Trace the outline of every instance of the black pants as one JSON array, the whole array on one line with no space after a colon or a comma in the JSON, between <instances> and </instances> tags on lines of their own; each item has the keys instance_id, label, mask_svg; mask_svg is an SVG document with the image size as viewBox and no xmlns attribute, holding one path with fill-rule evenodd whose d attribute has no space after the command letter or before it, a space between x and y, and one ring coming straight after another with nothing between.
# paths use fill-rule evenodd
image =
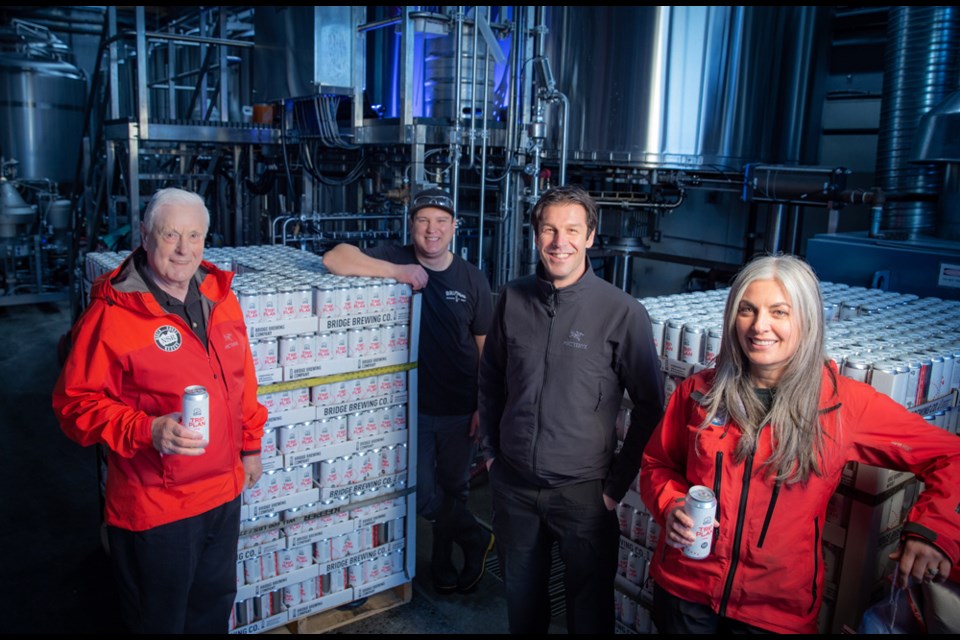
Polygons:
<instances>
[{"instance_id":1,"label":"black pants","mask_svg":"<svg viewBox=\"0 0 960 640\"><path fill-rule=\"evenodd\" d=\"M120 596L123 619L132 633L226 633L236 593L236 571L240 508L240 496L232 501L202 514L140 532L108 527L110 554Z\"/></svg>"},{"instance_id":2,"label":"black pants","mask_svg":"<svg viewBox=\"0 0 960 640\"><path fill-rule=\"evenodd\" d=\"M653 619L659 634L770 634L774 632L763 629L719 615L706 605L690 602L675 596L655 585L654 593Z\"/></svg>"},{"instance_id":3,"label":"black pants","mask_svg":"<svg viewBox=\"0 0 960 640\"><path fill-rule=\"evenodd\" d=\"M490 471L493 506L493 527L505 583L510 633L537 634L547 633L550 622L550 607L548 589L552 545L556 540L565 569L563 578L567 613L567 629L569 633L612 634L614 630L614 612L613 593L618 551L619 529L615 512L607 510L603 502L601 481L586 482L553 489L544 489L525 483L504 461L496 460Z\"/></svg>"}]
</instances>

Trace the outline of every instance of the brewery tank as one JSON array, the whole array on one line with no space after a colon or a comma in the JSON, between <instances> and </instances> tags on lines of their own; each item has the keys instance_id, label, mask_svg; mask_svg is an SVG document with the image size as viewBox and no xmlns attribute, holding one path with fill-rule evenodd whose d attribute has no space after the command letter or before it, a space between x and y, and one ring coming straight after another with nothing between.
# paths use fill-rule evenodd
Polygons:
<instances>
[{"instance_id":1,"label":"brewery tank","mask_svg":"<svg viewBox=\"0 0 960 640\"><path fill-rule=\"evenodd\" d=\"M4 158L18 160L17 177L23 179L48 179L58 182L72 182L75 176L82 132L86 97L86 81L84 73L72 63L69 49L45 28L14 20L10 25L0 28L0 153Z\"/></svg>"}]
</instances>

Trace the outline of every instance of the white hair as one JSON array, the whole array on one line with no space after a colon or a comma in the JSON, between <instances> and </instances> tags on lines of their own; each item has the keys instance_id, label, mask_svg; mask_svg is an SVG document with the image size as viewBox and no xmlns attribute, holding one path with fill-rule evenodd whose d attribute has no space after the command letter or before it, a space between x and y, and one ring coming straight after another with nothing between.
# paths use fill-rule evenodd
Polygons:
<instances>
[{"instance_id":1,"label":"white hair","mask_svg":"<svg viewBox=\"0 0 960 640\"><path fill-rule=\"evenodd\" d=\"M156 213L164 207L174 205L200 206L204 214L204 228L209 230L210 216L203 198L196 193L178 188L165 188L159 190L153 195L144 212L142 221L146 234L152 233L154 229Z\"/></svg>"}]
</instances>

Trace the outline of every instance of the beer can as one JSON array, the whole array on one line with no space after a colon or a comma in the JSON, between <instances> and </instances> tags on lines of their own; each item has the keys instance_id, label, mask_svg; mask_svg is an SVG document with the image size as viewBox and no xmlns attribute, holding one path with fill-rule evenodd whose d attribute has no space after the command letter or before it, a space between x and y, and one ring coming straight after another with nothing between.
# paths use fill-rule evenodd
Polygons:
<instances>
[{"instance_id":1,"label":"beer can","mask_svg":"<svg viewBox=\"0 0 960 640\"><path fill-rule=\"evenodd\" d=\"M633 627L635 623L637 610L639 606L634 600L625 594L624 594L621 611L621 615L620 619L623 624L628 627Z\"/></svg>"},{"instance_id":2,"label":"beer can","mask_svg":"<svg viewBox=\"0 0 960 640\"><path fill-rule=\"evenodd\" d=\"M367 312L368 290L368 285L365 283L358 283L353 289L353 316L364 316Z\"/></svg>"},{"instance_id":3,"label":"beer can","mask_svg":"<svg viewBox=\"0 0 960 640\"><path fill-rule=\"evenodd\" d=\"M300 435L301 431L298 425L285 425L278 428L279 448L282 453L287 454L297 453L300 449Z\"/></svg>"},{"instance_id":4,"label":"beer can","mask_svg":"<svg viewBox=\"0 0 960 640\"><path fill-rule=\"evenodd\" d=\"M361 379L362 383L362 390L360 399L367 400L377 397L378 393L379 385L378 377L374 375L375 376L367 376Z\"/></svg>"},{"instance_id":5,"label":"beer can","mask_svg":"<svg viewBox=\"0 0 960 640\"><path fill-rule=\"evenodd\" d=\"M333 360L344 360L348 358L349 348L347 332L343 331L332 333L332 340L331 344Z\"/></svg>"},{"instance_id":6,"label":"beer can","mask_svg":"<svg viewBox=\"0 0 960 640\"><path fill-rule=\"evenodd\" d=\"M663 355L663 342L664 338L665 322L661 317L651 315L650 320L654 346L658 356Z\"/></svg>"},{"instance_id":7,"label":"beer can","mask_svg":"<svg viewBox=\"0 0 960 640\"><path fill-rule=\"evenodd\" d=\"M294 286L294 302L296 310L295 317L300 318L310 317L314 315L312 289L309 285L299 283Z\"/></svg>"},{"instance_id":8,"label":"beer can","mask_svg":"<svg viewBox=\"0 0 960 640\"><path fill-rule=\"evenodd\" d=\"M407 445L402 443L395 447L394 451L396 452L396 472L400 473L407 470Z\"/></svg>"},{"instance_id":9,"label":"beer can","mask_svg":"<svg viewBox=\"0 0 960 640\"><path fill-rule=\"evenodd\" d=\"M279 470L278 474L280 479L279 497L287 497L293 495L297 492L299 484L299 478L295 468L287 468Z\"/></svg>"},{"instance_id":10,"label":"beer can","mask_svg":"<svg viewBox=\"0 0 960 640\"><path fill-rule=\"evenodd\" d=\"M618 551L618 574L625 577L627 575L628 561L629 556L630 552L626 547L620 547Z\"/></svg>"},{"instance_id":11,"label":"beer can","mask_svg":"<svg viewBox=\"0 0 960 640\"><path fill-rule=\"evenodd\" d=\"M339 310L336 303L336 290L334 285L330 284L321 284L313 288L313 305L317 316L322 319L334 318Z\"/></svg>"},{"instance_id":12,"label":"beer can","mask_svg":"<svg viewBox=\"0 0 960 640\"><path fill-rule=\"evenodd\" d=\"M316 361L317 335L312 332L307 334L302 334L298 336L298 363L302 365L305 364L312 364Z\"/></svg>"},{"instance_id":13,"label":"beer can","mask_svg":"<svg viewBox=\"0 0 960 640\"><path fill-rule=\"evenodd\" d=\"M285 607L290 608L301 603L302 599L299 584L295 584L283 587L283 602Z\"/></svg>"},{"instance_id":14,"label":"beer can","mask_svg":"<svg viewBox=\"0 0 960 640\"><path fill-rule=\"evenodd\" d=\"M369 438L374 437L380 434L380 429L379 410L371 410L363 412L364 420L364 433L363 437Z\"/></svg>"},{"instance_id":15,"label":"beer can","mask_svg":"<svg viewBox=\"0 0 960 640\"><path fill-rule=\"evenodd\" d=\"M379 457L379 474L386 476L394 475L396 472L396 453L393 447L384 447L378 451Z\"/></svg>"},{"instance_id":16,"label":"beer can","mask_svg":"<svg viewBox=\"0 0 960 640\"><path fill-rule=\"evenodd\" d=\"M629 504L621 503L617 507L617 513L620 533L625 537L629 537L632 520L632 515L633 509Z\"/></svg>"},{"instance_id":17,"label":"beer can","mask_svg":"<svg viewBox=\"0 0 960 640\"><path fill-rule=\"evenodd\" d=\"M397 325L393 324L389 324L382 326L381 330L383 345L386 353L393 353L397 351Z\"/></svg>"},{"instance_id":18,"label":"beer can","mask_svg":"<svg viewBox=\"0 0 960 640\"><path fill-rule=\"evenodd\" d=\"M321 487L326 488L334 488L342 485L341 472L341 468L339 463L339 459L328 459L320 462L320 467L319 478Z\"/></svg>"},{"instance_id":19,"label":"beer can","mask_svg":"<svg viewBox=\"0 0 960 640\"><path fill-rule=\"evenodd\" d=\"M275 552L269 552L262 555L260 565L262 579L267 580L275 578L279 573L277 553Z\"/></svg>"},{"instance_id":20,"label":"beer can","mask_svg":"<svg viewBox=\"0 0 960 640\"><path fill-rule=\"evenodd\" d=\"M364 437L365 431L365 417L362 411L348 415L347 418L347 438L351 441L358 440Z\"/></svg>"},{"instance_id":21,"label":"beer can","mask_svg":"<svg viewBox=\"0 0 960 640\"><path fill-rule=\"evenodd\" d=\"M321 333L316 336L316 348L315 355L316 361L322 363L332 361L334 357L333 353L332 334L328 333Z\"/></svg>"},{"instance_id":22,"label":"beer can","mask_svg":"<svg viewBox=\"0 0 960 640\"><path fill-rule=\"evenodd\" d=\"M307 421L298 425L300 430L299 435L299 451L306 452L315 450L317 446L316 429L315 421Z\"/></svg>"},{"instance_id":23,"label":"beer can","mask_svg":"<svg viewBox=\"0 0 960 640\"><path fill-rule=\"evenodd\" d=\"M188 429L200 434L203 441L209 443L210 435L209 395L204 387L197 385L191 385L184 389L182 404L182 424Z\"/></svg>"},{"instance_id":24,"label":"beer can","mask_svg":"<svg viewBox=\"0 0 960 640\"><path fill-rule=\"evenodd\" d=\"M946 392L945 385L945 359L938 351L928 351L923 354L931 363L929 378L929 382L926 400L931 401L940 397Z\"/></svg>"},{"instance_id":25,"label":"beer can","mask_svg":"<svg viewBox=\"0 0 960 640\"><path fill-rule=\"evenodd\" d=\"M311 403L310 394L310 389L307 387L300 387L290 391L291 403L291 408L294 410L309 407Z\"/></svg>"},{"instance_id":26,"label":"beer can","mask_svg":"<svg viewBox=\"0 0 960 640\"><path fill-rule=\"evenodd\" d=\"M889 361L873 362L870 375L870 384L879 392L888 396L901 405L906 404L907 375L908 371L905 365Z\"/></svg>"},{"instance_id":27,"label":"beer can","mask_svg":"<svg viewBox=\"0 0 960 640\"><path fill-rule=\"evenodd\" d=\"M342 480L341 485L344 486L357 483L359 476L359 455L355 454L353 455L345 456L343 459L342 474L341 476Z\"/></svg>"},{"instance_id":28,"label":"beer can","mask_svg":"<svg viewBox=\"0 0 960 640\"><path fill-rule=\"evenodd\" d=\"M409 325L401 324L397 326L397 347L396 351L400 353L405 353L408 351L409 343Z\"/></svg>"},{"instance_id":29,"label":"beer can","mask_svg":"<svg viewBox=\"0 0 960 640\"><path fill-rule=\"evenodd\" d=\"M317 578L313 578L299 583L301 601L305 603L315 600L318 596Z\"/></svg>"},{"instance_id":30,"label":"beer can","mask_svg":"<svg viewBox=\"0 0 960 640\"><path fill-rule=\"evenodd\" d=\"M375 326L367 329L367 356L379 355L386 352L382 339L382 330L380 326Z\"/></svg>"},{"instance_id":31,"label":"beer can","mask_svg":"<svg viewBox=\"0 0 960 640\"><path fill-rule=\"evenodd\" d=\"M380 434L390 433L393 429L393 410L389 407L385 407L377 410L378 427L376 431Z\"/></svg>"},{"instance_id":32,"label":"beer can","mask_svg":"<svg viewBox=\"0 0 960 640\"><path fill-rule=\"evenodd\" d=\"M265 369L271 369L277 367L279 356L279 343L277 339L273 338L269 338L260 341L261 355L261 360Z\"/></svg>"},{"instance_id":33,"label":"beer can","mask_svg":"<svg viewBox=\"0 0 960 640\"><path fill-rule=\"evenodd\" d=\"M340 444L348 441L347 424L347 418L344 416L336 416L329 419L332 426L331 429L333 436L333 444Z\"/></svg>"},{"instance_id":34,"label":"beer can","mask_svg":"<svg viewBox=\"0 0 960 640\"><path fill-rule=\"evenodd\" d=\"M378 386L377 396L386 397L390 396L392 392L392 374L383 374L378 376L377 377L377 388Z\"/></svg>"},{"instance_id":35,"label":"beer can","mask_svg":"<svg viewBox=\"0 0 960 640\"><path fill-rule=\"evenodd\" d=\"M399 372L392 374L392 393L397 394L405 392L407 389L407 378L405 372Z\"/></svg>"},{"instance_id":36,"label":"beer can","mask_svg":"<svg viewBox=\"0 0 960 640\"><path fill-rule=\"evenodd\" d=\"M714 532L714 520L716 512L717 502L712 490L702 485L695 485L688 490L684 511L693 521L693 531L696 541L683 549L683 554L687 557L693 559L703 559L710 554Z\"/></svg>"},{"instance_id":37,"label":"beer can","mask_svg":"<svg viewBox=\"0 0 960 640\"><path fill-rule=\"evenodd\" d=\"M276 552L277 562L277 575L286 575L291 573L296 570L296 564L295 553L293 549L281 549Z\"/></svg>"},{"instance_id":38,"label":"beer can","mask_svg":"<svg viewBox=\"0 0 960 640\"><path fill-rule=\"evenodd\" d=\"M367 308L369 313L382 313L384 310L384 285L381 280L376 280L369 283L367 294Z\"/></svg>"},{"instance_id":39,"label":"beer can","mask_svg":"<svg viewBox=\"0 0 960 640\"><path fill-rule=\"evenodd\" d=\"M322 419L315 422L316 436L316 448L321 449L334 444L334 435L333 428L334 426L330 419Z\"/></svg>"},{"instance_id":40,"label":"beer can","mask_svg":"<svg viewBox=\"0 0 960 640\"><path fill-rule=\"evenodd\" d=\"M296 336L289 335L279 337L279 348L278 352L279 364L282 366L292 366L298 364L299 352L300 343Z\"/></svg>"},{"instance_id":41,"label":"beer can","mask_svg":"<svg viewBox=\"0 0 960 640\"><path fill-rule=\"evenodd\" d=\"M720 351L722 335L722 327L710 327L707 333L706 348L704 358L706 364L713 366Z\"/></svg>"},{"instance_id":42,"label":"beer can","mask_svg":"<svg viewBox=\"0 0 960 640\"><path fill-rule=\"evenodd\" d=\"M367 334L366 330L361 328L349 329L347 332L348 346L348 350L347 354L349 358L365 357L367 353L367 343L366 345Z\"/></svg>"},{"instance_id":43,"label":"beer can","mask_svg":"<svg viewBox=\"0 0 960 640\"><path fill-rule=\"evenodd\" d=\"M706 332L702 326L695 324L684 324L681 336L681 361L690 364L696 364L702 362L704 358Z\"/></svg>"},{"instance_id":44,"label":"beer can","mask_svg":"<svg viewBox=\"0 0 960 640\"><path fill-rule=\"evenodd\" d=\"M643 571L643 564L645 560L642 556L634 552L630 552L628 555L627 564L627 572L626 576L627 580L633 584L638 585L640 584Z\"/></svg>"},{"instance_id":45,"label":"beer can","mask_svg":"<svg viewBox=\"0 0 960 640\"><path fill-rule=\"evenodd\" d=\"M297 483L297 488L296 492L302 492L312 490L314 485L313 468L313 464L304 464L297 467L295 471Z\"/></svg>"},{"instance_id":46,"label":"beer can","mask_svg":"<svg viewBox=\"0 0 960 640\"><path fill-rule=\"evenodd\" d=\"M260 315L262 323L276 322L279 318L278 305L278 296L276 290L270 287L264 287L259 290L260 304Z\"/></svg>"},{"instance_id":47,"label":"beer can","mask_svg":"<svg viewBox=\"0 0 960 640\"><path fill-rule=\"evenodd\" d=\"M331 391L332 383L326 383L311 387L311 401L313 405L320 406L326 406L331 400Z\"/></svg>"},{"instance_id":48,"label":"beer can","mask_svg":"<svg viewBox=\"0 0 960 640\"><path fill-rule=\"evenodd\" d=\"M869 376L871 368L871 363L865 358L861 356L849 356L843 364L841 374L846 377L865 383L869 383Z\"/></svg>"},{"instance_id":49,"label":"beer can","mask_svg":"<svg viewBox=\"0 0 960 640\"><path fill-rule=\"evenodd\" d=\"M261 569L261 557L257 556L243 562L244 572L244 578L245 584L254 584L261 581L263 579Z\"/></svg>"},{"instance_id":50,"label":"beer can","mask_svg":"<svg viewBox=\"0 0 960 640\"><path fill-rule=\"evenodd\" d=\"M337 593L342 591L346 588L345 573L345 569L336 569L329 574L329 593Z\"/></svg>"},{"instance_id":51,"label":"beer can","mask_svg":"<svg viewBox=\"0 0 960 640\"><path fill-rule=\"evenodd\" d=\"M283 286L278 289L277 296L277 305L279 318L284 321L294 319L296 316L298 306L294 298L294 291L292 287L288 286Z\"/></svg>"},{"instance_id":52,"label":"beer can","mask_svg":"<svg viewBox=\"0 0 960 640\"><path fill-rule=\"evenodd\" d=\"M630 538L635 541L641 544L645 544L646 538L647 525L650 515L643 511L635 509L633 513L630 532Z\"/></svg>"},{"instance_id":53,"label":"beer can","mask_svg":"<svg viewBox=\"0 0 960 640\"><path fill-rule=\"evenodd\" d=\"M261 351L258 340L250 340L249 344L251 352L252 361L255 371L263 371L265 367L261 361Z\"/></svg>"},{"instance_id":54,"label":"beer can","mask_svg":"<svg viewBox=\"0 0 960 640\"><path fill-rule=\"evenodd\" d=\"M681 353L681 346L683 322L679 319L672 318L665 323L663 355L672 360L679 360Z\"/></svg>"},{"instance_id":55,"label":"beer can","mask_svg":"<svg viewBox=\"0 0 960 640\"><path fill-rule=\"evenodd\" d=\"M260 301L259 293L255 290L251 289L242 289L238 296L245 323L248 325L258 324L261 320Z\"/></svg>"},{"instance_id":56,"label":"beer can","mask_svg":"<svg viewBox=\"0 0 960 640\"><path fill-rule=\"evenodd\" d=\"M331 539L327 538L326 539L320 540L314 543L314 557L317 564L324 564L332 560L331 549Z\"/></svg>"},{"instance_id":57,"label":"beer can","mask_svg":"<svg viewBox=\"0 0 960 640\"><path fill-rule=\"evenodd\" d=\"M392 431L402 431L408 429L407 418L407 404L397 404L392 407Z\"/></svg>"}]
</instances>

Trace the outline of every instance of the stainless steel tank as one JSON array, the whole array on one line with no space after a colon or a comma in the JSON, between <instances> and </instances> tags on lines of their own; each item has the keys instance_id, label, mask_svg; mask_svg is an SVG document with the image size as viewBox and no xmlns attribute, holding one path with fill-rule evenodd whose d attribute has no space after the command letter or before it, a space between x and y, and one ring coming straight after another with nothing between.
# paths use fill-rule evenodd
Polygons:
<instances>
[{"instance_id":1,"label":"stainless steel tank","mask_svg":"<svg viewBox=\"0 0 960 640\"><path fill-rule=\"evenodd\" d=\"M937 214L937 197L944 185L944 165L914 162L912 153L921 118L956 89L960 78L960 59L957 54L960 44L960 8L953 6L922 7L914 6L894 6L889 12L877 154L876 178L886 197L879 229L886 238L913 240L934 233Z\"/></svg>"},{"instance_id":2,"label":"stainless steel tank","mask_svg":"<svg viewBox=\"0 0 960 640\"><path fill-rule=\"evenodd\" d=\"M472 21L464 23L460 58L461 70L460 92L461 116L469 118L472 104L475 117L482 117L485 109L489 118L494 118L496 109L494 79L495 61L487 56L487 47L483 37L475 37L475 26ZM424 116L429 117L442 117L455 119L456 93L456 36L454 23L453 32L443 37L428 37L424 43Z\"/></svg>"},{"instance_id":3,"label":"stainless steel tank","mask_svg":"<svg viewBox=\"0 0 960 640\"><path fill-rule=\"evenodd\" d=\"M69 53L65 46L45 29L16 21L0 30L0 156L19 161L17 177L27 179L49 179L59 182L72 182L76 171L87 91L84 73L69 61Z\"/></svg>"},{"instance_id":4,"label":"stainless steel tank","mask_svg":"<svg viewBox=\"0 0 960 640\"><path fill-rule=\"evenodd\" d=\"M698 6L617 7L605 6L552 6L547 8L544 52L553 67L557 89L570 98L569 157L573 160L679 167L700 166L735 170L752 161L815 164L821 99L813 66L825 64L829 45L830 9L817 7ZM551 146L557 149L559 137L552 139Z\"/></svg>"}]
</instances>

